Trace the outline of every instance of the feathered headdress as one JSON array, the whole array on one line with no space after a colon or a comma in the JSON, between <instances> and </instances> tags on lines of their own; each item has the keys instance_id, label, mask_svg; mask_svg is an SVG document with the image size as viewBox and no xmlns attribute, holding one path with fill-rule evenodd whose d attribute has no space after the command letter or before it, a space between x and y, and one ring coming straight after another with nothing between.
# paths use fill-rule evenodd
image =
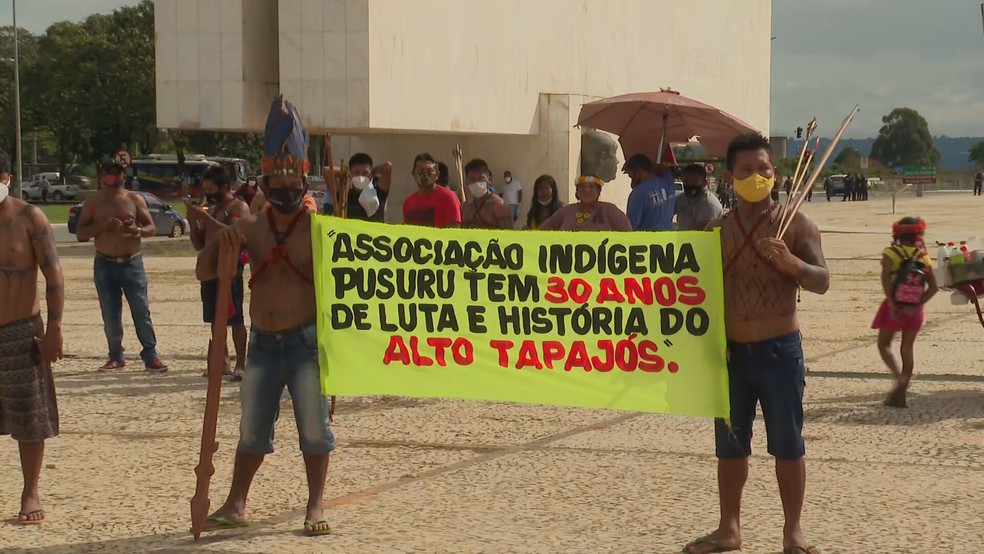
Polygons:
<instances>
[{"instance_id":1,"label":"feathered headdress","mask_svg":"<svg viewBox=\"0 0 984 554\"><path fill-rule=\"evenodd\" d=\"M264 135L264 153L261 163L261 169L264 175L277 174L287 174L306 175L309 170L309 162L307 158L308 142L308 134L295 107L281 95L273 100L266 124Z\"/></svg>"}]
</instances>

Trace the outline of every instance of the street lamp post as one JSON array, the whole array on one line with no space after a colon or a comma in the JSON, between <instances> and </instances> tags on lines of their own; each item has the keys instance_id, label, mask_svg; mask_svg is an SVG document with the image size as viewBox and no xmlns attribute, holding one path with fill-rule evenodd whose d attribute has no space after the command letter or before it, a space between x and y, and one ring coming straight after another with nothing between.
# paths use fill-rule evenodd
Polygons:
<instances>
[{"instance_id":1,"label":"street lamp post","mask_svg":"<svg viewBox=\"0 0 984 554\"><path fill-rule=\"evenodd\" d=\"M15 198L21 198L21 184L23 179L22 166L21 121L20 112L19 62L18 32L16 14L16 0L12 0L12 5L14 48L14 89L15 133L16 149L15 153L16 159L16 180L13 184L13 189L12 193Z\"/></svg>"}]
</instances>

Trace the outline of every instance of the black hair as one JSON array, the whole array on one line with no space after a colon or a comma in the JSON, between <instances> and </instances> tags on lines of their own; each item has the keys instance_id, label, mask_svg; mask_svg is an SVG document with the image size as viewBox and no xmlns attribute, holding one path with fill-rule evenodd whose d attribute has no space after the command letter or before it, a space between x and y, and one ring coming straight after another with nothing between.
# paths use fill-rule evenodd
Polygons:
<instances>
[{"instance_id":1,"label":"black hair","mask_svg":"<svg viewBox=\"0 0 984 554\"><path fill-rule=\"evenodd\" d=\"M6 151L0 148L0 173L12 174L11 165L11 161L9 156Z\"/></svg>"},{"instance_id":2,"label":"black hair","mask_svg":"<svg viewBox=\"0 0 984 554\"><path fill-rule=\"evenodd\" d=\"M542 183L546 183L550 186L552 195L551 202L548 207L548 217L552 216L560 207L560 203L556 180L551 175L545 174L537 178L533 186L533 195L531 207L527 215L527 226L532 227L534 221L538 226L546 220L539 220L540 208L536 191L537 187Z\"/></svg>"},{"instance_id":3,"label":"black hair","mask_svg":"<svg viewBox=\"0 0 984 554\"><path fill-rule=\"evenodd\" d=\"M738 153L755 151L763 149L767 152L771 160L772 155L769 140L759 133L746 133L738 136L731 141L727 149L726 166L727 170L732 171L736 164L736 158Z\"/></svg>"},{"instance_id":4,"label":"black hair","mask_svg":"<svg viewBox=\"0 0 984 554\"><path fill-rule=\"evenodd\" d=\"M428 153L421 153L416 156L412 165L414 168L419 162L423 162L432 163L436 165L438 162Z\"/></svg>"},{"instance_id":5,"label":"black hair","mask_svg":"<svg viewBox=\"0 0 984 554\"><path fill-rule=\"evenodd\" d=\"M655 167L651 159L644 154L639 153L634 155L625 162L622 169L625 172L640 171L644 171L648 173L655 173Z\"/></svg>"},{"instance_id":6,"label":"black hair","mask_svg":"<svg viewBox=\"0 0 984 554\"><path fill-rule=\"evenodd\" d=\"M369 155L365 153L356 153L350 157L348 163L349 167L360 165L367 165L371 168L374 167L373 159Z\"/></svg>"},{"instance_id":7,"label":"black hair","mask_svg":"<svg viewBox=\"0 0 984 554\"><path fill-rule=\"evenodd\" d=\"M438 172L439 176L436 182L438 185L447 186L450 184L450 174L448 165L443 162L437 162Z\"/></svg>"},{"instance_id":8,"label":"black hair","mask_svg":"<svg viewBox=\"0 0 984 554\"><path fill-rule=\"evenodd\" d=\"M685 174L695 174L699 175L703 178L707 178L707 172L705 166L702 164L694 163L688 165L684 167L682 173Z\"/></svg>"},{"instance_id":9,"label":"black hair","mask_svg":"<svg viewBox=\"0 0 984 554\"><path fill-rule=\"evenodd\" d=\"M471 160L465 165L464 169L464 173L466 174L473 171L481 171L487 174L487 175L491 175L491 172L487 163L485 160L476 158Z\"/></svg>"},{"instance_id":10,"label":"black hair","mask_svg":"<svg viewBox=\"0 0 984 554\"><path fill-rule=\"evenodd\" d=\"M231 179L228 171L222 166L212 166L202 175L201 180L203 182L207 180L213 182L219 189L228 188L231 186Z\"/></svg>"}]
</instances>

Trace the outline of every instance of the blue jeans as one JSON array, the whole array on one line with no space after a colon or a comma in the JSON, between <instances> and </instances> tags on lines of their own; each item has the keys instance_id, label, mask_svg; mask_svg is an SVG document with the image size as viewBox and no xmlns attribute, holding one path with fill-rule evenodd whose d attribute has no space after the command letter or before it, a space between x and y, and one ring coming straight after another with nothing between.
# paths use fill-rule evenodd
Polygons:
<instances>
[{"instance_id":1,"label":"blue jeans","mask_svg":"<svg viewBox=\"0 0 984 554\"><path fill-rule=\"evenodd\" d=\"M295 329L274 333L252 328L246 360L244 379L240 388L241 413L239 451L251 455L265 455L273 452L274 425L279 417L281 396L285 385L291 396L301 452L312 455L328 455L335 447L335 439L329 423L330 399L321 391L321 384L316 323L312 321Z\"/></svg>"},{"instance_id":2,"label":"blue jeans","mask_svg":"<svg viewBox=\"0 0 984 554\"><path fill-rule=\"evenodd\" d=\"M518 219L520 206L516 204L509 204L510 212L511 210L512 220L515 221Z\"/></svg>"},{"instance_id":3,"label":"blue jeans","mask_svg":"<svg viewBox=\"0 0 984 554\"><path fill-rule=\"evenodd\" d=\"M157 359L156 340L150 314L148 296L148 283L141 256L112 258L97 253L94 260L94 281L100 305L111 360L120 362L124 361L123 349L122 298L124 294L128 303L138 339L142 346L140 356L145 364Z\"/></svg>"},{"instance_id":4,"label":"blue jeans","mask_svg":"<svg viewBox=\"0 0 984 554\"><path fill-rule=\"evenodd\" d=\"M729 358L728 365L732 428L728 427L723 419L716 420L716 456L722 459L744 458L751 455L752 426L756 413L756 404L760 402L765 420L768 452L778 460L796 461L806 453L802 434L803 422L803 397L805 385L805 366L800 332L795 333L753 343L728 343Z\"/></svg>"}]
</instances>

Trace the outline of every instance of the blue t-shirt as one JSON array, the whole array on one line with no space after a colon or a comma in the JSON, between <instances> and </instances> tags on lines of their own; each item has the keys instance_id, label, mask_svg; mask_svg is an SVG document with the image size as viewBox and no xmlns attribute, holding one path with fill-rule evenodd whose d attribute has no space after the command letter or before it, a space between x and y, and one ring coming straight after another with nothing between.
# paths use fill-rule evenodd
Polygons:
<instances>
[{"instance_id":1,"label":"blue t-shirt","mask_svg":"<svg viewBox=\"0 0 984 554\"><path fill-rule=\"evenodd\" d=\"M676 194L672 172L666 172L640 184L630 193L627 204L627 215L634 230L655 231L665 231L674 229L673 222Z\"/></svg>"}]
</instances>

